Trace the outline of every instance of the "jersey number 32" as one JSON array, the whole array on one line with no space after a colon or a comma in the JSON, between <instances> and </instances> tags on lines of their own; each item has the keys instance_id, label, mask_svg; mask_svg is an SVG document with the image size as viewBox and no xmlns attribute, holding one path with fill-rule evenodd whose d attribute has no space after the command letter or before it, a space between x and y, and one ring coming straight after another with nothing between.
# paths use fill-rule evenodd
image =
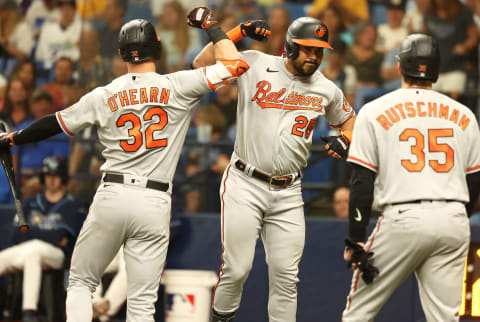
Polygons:
<instances>
[{"instance_id":1,"label":"jersey number 32","mask_svg":"<svg viewBox=\"0 0 480 322\"><path fill-rule=\"evenodd\" d=\"M142 117L144 121L150 121L156 116L158 116L158 121L151 124L145 129L144 133L142 133L142 122L140 117L131 112L121 115L116 122L117 127L129 126L131 128L128 130L129 140L120 140L120 147L126 152L136 152L143 144L145 141L145 147L149 149L167 146L168 142L168 138L154 138L154 132L162 130L167 125L168 121L167 113L159 106L155 106L150 108L144 113Z\"/></svg>"}]
</instances>

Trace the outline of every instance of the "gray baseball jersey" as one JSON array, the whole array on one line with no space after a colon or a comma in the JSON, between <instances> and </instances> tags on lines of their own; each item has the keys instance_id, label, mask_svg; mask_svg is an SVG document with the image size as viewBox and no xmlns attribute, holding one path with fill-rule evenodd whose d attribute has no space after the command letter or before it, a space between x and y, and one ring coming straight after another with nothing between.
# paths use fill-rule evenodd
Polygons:
<instances>
[{"instance_id":1,"label":"gray baseball jersey","mask_svg":"<svg viewBox=\"0 0 480 322\"><path fill-rule=\"evenodd\" d=\"M237 80L239 88L237 120L237 136L235 144L235 154L244 161L268 173L278 175L298 172L306 166L312 139L312 134L319 116L324 116L332 127L340 126L348 119L354 115L354 111L345 99L342 91L318 71L310 77L297 77L288 72L282 57L268 55L257 51L246 51L241 53L241 58L250 65L250 70Z\"/></svg>"},{"instance_id":2,"label":"gray baseball jersey","mask_svg":"<svg viewBox=\"0 0 480 322\"><path fill-rule=\"evenodd\" d=\"M343 322L372 321L392 293L408 275L414 272L418 282L421 302L427 321L455 322L459 320L458 313L460 308L464 266L470 240L470 226L464 205L469 198L465 175L480 171L480 136L478 124L473 114L468 108L446 96L431 90L412 88L396 90L366 105L361 110L356 120L348 161L365 167L376 173L374 196L377 203L385 209L365 246L374 253L372 258L380 273L368 287L359 277L360 271L356 271L353 276L351 289L343 315Z\"/></svg>"},{"instance_id":3,"label":"gray baseball jersey","mask_svg":"<svg viewBox=\"0 0 480 322\"><path fill-rule=\"evenodd\" d=\"M230 166L225 171L221 187L223 263L214 296L213 309L220 314L232 313L239 308L243 286L253 261L257 237L261 234L266 253L266 259L269 269L269 322L294 322L296 318L298 267L304 247L305 229L301 183L298 174L306 165L312 140L312 135L318 116L325 116L332 126L340 126L354 115L354 111L346 101L340 89L318 72L309 77L296 77L288 71L282 58L255 51L246 51L240 55L251 67L238 81L237 136ZM267 175L284 176L293 175L291 184L279 188L255 177L255 171L260 171ZM246 166L239 168L239 160Z\"/></svg>"},{"instance_id":4,"label":"gray baseball jersey","mask_svg":"<svg viewBox=\"0 0 480 322\"><path fill-rule=\"evenodd\" d=\"M377 173L374 197L379 206L420 199L448 199L468 202L469 195L465 175L480 170L480 159L479 128L475 117L471 110L450 98L431 90L415 89L400 89L373 102L364 106L356 121L353 141L350 147L348 161L364 166Z\"/></svg>"},{"instance_id":5,"label":"gray baseball jersey","mask_svg":"<svg viewBox=\"0 0 480 322\"><path fill-rule=\"evenodd\" d=\"M57 119L66 134L71 135L89 126L97 125L99 140L105 147L103 154L107 162L101 167L102 172L111 172L131 174L161 181L171 181L174 174L188 127L192 110L203 94L210 91L203 71L200 69L192 71L182 71L167 75L162 75L155 73L129 74L121 76L105 87L98 87L80 99L77 103L66 109L57 113Z\"/></svg>"}]
</instances>

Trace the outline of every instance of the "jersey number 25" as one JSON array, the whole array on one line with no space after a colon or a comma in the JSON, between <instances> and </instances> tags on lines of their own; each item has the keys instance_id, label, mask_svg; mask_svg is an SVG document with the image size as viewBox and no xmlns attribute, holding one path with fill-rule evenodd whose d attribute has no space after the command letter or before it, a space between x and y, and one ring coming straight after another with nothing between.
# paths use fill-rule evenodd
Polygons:
<instances>
[{"instance_id":1,"label":"jersey number 25","mask_svg":"<svg viewBox=\"0 0 480 322\"><path fill-rule=\"evenodd\" d=\"M155 106L148 109L143 115L143 120L148 121L153 120L154 116L158 116L158 121L149 125L145 130L145 145L147 149L162 147L168 146L168 138L154 139L154 132L162 130L168 122L167 113L159 106ZM142 122L139 116L131 112L123 114L119 117L116 123L117 127L126 127L128 122L131 127L128 131L128 133L130 140L121 140L120 143L121 148L126 152L135 152L141 147L143 143ZM133 143L131 139L131 138L133 138Z\"/></svg>"}]
</instances>

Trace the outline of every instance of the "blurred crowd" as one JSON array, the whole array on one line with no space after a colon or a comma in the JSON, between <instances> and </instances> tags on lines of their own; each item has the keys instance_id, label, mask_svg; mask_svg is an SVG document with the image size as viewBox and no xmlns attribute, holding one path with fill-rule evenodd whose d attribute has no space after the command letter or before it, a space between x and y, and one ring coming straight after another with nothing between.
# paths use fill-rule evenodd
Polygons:
<instances>
[{"instance_id":1,"label":"blurred crowd","mask_svg":"<svg viewBox=\"0 0 480 322\"><path fill-rule=\"evenodd\" d=\"M239 23L253 19L263 19L269 22L272 34L268 41L263 43L244 39L237 44L241 50L253 49L276 55L282 55L287 28L293 19L306 15L321 19L329 27L330 42L334 50L327 53L320 68L322 72L342 89L348 100L357 111L368 101L400 87L401 81L396 62L400 42L410 33L428 33L439 40L441 55L440 78L433 88L463 102L478 115L479 72L478 57L480 18L480 0L324 0L302 1L259 0L0 0L0 117L14 130L22 129L36 119L51 113L68 107L93 88L104 85L126 72L126 67L118 54L117 40L121 25L130 19L143 18L153 22L162 41L162 56L157 67L158 72L163 73L189 69L194 58L208 41L204 34L187 26L185 16L191 7L203 5L213 8L222 28L227 32ZM236 86L232 84L206 96L194 114L176 177L182 211L189 213L219 211L218 188L221 176L229 161L234 142L237 95ZM89 129L72 139L63 134L46 141L13 149L17 178L20 184L23 199L42 190L38 177L43 159L50 156L60 156L69 159L69 191L80 195L86 202L90 202L100 175L100 167L103 161L95 130ZM4 172L0 170L0 204L12 203L12 198ZM318 122L317 135L330 131L324 122Z\"/></svg>"}]
</instances>

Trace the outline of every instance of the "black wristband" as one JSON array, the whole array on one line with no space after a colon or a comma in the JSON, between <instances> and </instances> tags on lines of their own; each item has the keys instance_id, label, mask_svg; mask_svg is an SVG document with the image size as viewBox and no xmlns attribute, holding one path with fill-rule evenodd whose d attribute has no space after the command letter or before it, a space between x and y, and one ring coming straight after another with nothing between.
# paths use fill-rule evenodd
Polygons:
<instances>
[{"instance_id":1,"label":"black wristband","mask_svg":"<svg viewBox=\"0 0 480 322\"><path fill-rule=\"evenodd\" d=\"M17 132L13 137L13 141L15 145L19 145L36 142L40 141L60 133L63 132L56 118L55 114L50 114L39 119L34 122L26 128Z\"/></svg>"},{"instance_id":2,"label":"black wristband","mask_svg":"<svg viewBox=\"0 0 480 322\"><path fill-rule=\"evenodd\" d=\"M229 39L225 32L220 28L218 24L212 24L207 30L206 28L206 33L207 33L210 39L213 43L214 44L221 40L225 39Z\"/></svg>"}]
</instances>

